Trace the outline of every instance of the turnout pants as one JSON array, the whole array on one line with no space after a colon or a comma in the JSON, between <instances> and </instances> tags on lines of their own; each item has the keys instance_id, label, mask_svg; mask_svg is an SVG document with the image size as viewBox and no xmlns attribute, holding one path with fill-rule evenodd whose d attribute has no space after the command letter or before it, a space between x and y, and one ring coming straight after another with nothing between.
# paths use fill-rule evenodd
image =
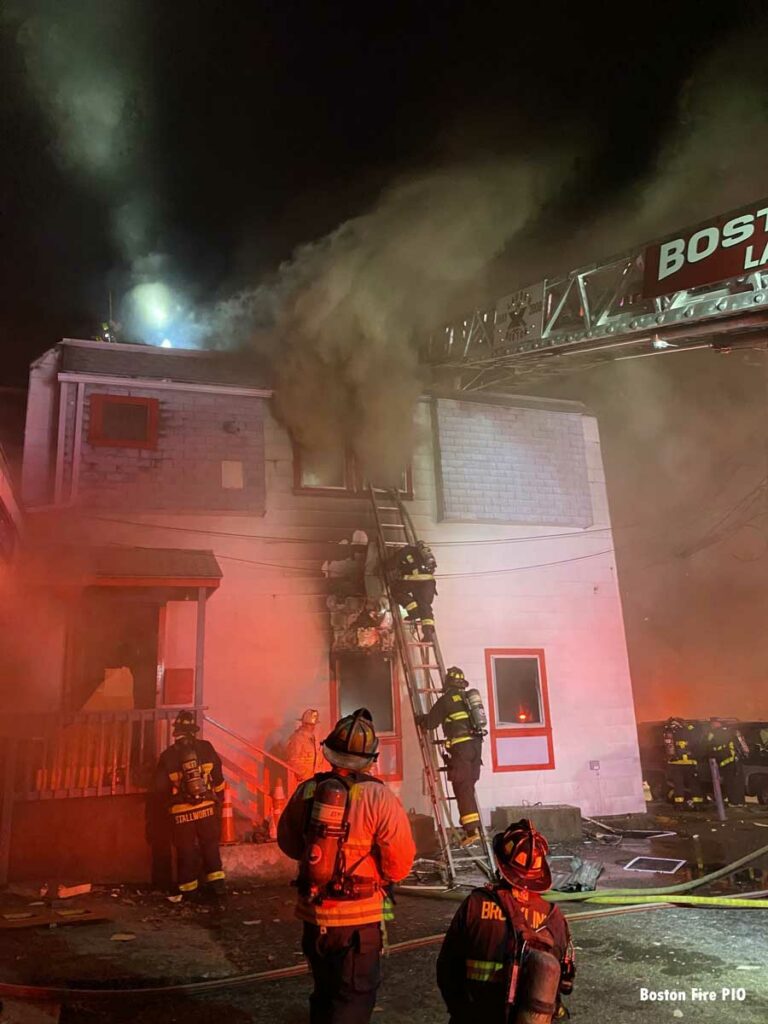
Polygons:
<instances>
[{"instance_id":1,"label":"turnout pants","mask_svg":"<svg viewBox=\"0 0 768 1024\"><path fill-rule=\"evenodd\" d=\"M391 587L394 598L406 610L408 621L415 621L420 620L424 626L434 626L432 606L436 591L436 584L434 580L396 580Z\"/></svg>"},{"instance_id":2,"label":"turnout pants","mask_svg":"<svg viewBox=\"0 0 768 1024\"><path fill-rule=\"evenodd\" d=\"M737 761L731 761L730 763L720 766L720 772L723 794L726 801L731 805L744 805L746 795L744 774L741 763Z\"/></svg>"},{"instance_id":3,"label":"turnout pants","mask_svg":"<svg viewBox=\"0 0 768 1024\"><path fill-rule=\"evenodd\" d=\"M220 830L220 819L215 807L213 805L197 810L172 814L172 837L177 857L177 874L178 888L181 893L193 892L198 888L201 863L206 882L211 884L215 888L221 888L225 876L223 871L219 848Z\"/></svg>"},{"instance_id":4,"label":"turnout pants","mask_svg":"<svg viewBox=\"0 0 768 1024\"><path fill-rule=\"evenodd\" d=\"M302 940L302 950L310 965L314 981L314 990L310 996L310 1024L368 1024L374 1008L380 980L381 927L379 923L353 926L321 928L305 922Z\"/></svg>"},{"instance_id":5,"label":"turnout pants","mask_svg":"<svg viewBox=\"0 0 768 1024\"><path fill-rule=\"evenodd\" d=\"M457 801L460 823L468 835L475 832L480 828L480 817L477 806L475 792L475 785L480 776L482 741L480 737L474 737L450 747L450 758L447 769L447 777L452 786Z\"/></svg>"},{"instance_id":6,"label":"turnout pants","mask_svg":"<svg viewBox=\"0 0 768 1024\"><path fill-rule=\"evenodd\" d=\"M692 763L668 763L668 776L672 789L672 799L675 804L682 804L689 798L693 804L704 805L704 792L702 782L700 777L698 764Z\"/></svg>"}]
</instances>

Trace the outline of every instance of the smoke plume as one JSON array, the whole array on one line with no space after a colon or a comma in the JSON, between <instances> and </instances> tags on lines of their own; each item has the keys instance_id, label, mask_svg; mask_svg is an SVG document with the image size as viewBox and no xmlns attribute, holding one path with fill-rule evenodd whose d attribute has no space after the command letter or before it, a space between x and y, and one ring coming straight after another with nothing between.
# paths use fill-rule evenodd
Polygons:
<instances>
[{"instance_id":1,"label":"smoke plume","mask_svg":"<svg viewBox=\"0 0 768 1024\"><path fill-rule=\"evenodd\" d=\"M349 221L323 240L301 247L272 284L241 295L218 308L212 322L217 334L242 339L257 327L274 326L277 373L276 402L278 412L300 444L321 453L344 443L351 447L365 472L379 481L396 481L411 452L413 407L422 385L414 342L454 315L470 307L491 263L538 214L567 176L569 161L563 156L542 155L539 160L497 161L450 167L396 183L385 192L370 212Z\"/></svg>"},{"instance_id":2,"label":"smoke plume","mask_svg":"<svg viewBox=\"0 0 768 1024\"><path fill-rule=\"evenodd\" d=\"M150 62L140 6L131 0L79 0L69 3L56 0L10 0L0 13L13 27L26 65L28 87L50 125L54 158L70 178L99 197L105 209L112 238L136 285L157 280L158 266L166 261L155 252L159 211L153 179L150 139L151 106L147 89Z\"/></svg>"}]
</instances>

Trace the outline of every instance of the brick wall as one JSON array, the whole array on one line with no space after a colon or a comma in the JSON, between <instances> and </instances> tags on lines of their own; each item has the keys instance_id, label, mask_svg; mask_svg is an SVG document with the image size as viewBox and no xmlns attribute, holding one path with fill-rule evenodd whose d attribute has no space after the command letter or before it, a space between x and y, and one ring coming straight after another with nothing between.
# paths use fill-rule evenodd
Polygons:
<instances>
[{"instance_id":1,"label":"brick wall","mask_svg":"<svg viewBox=\"0 0 768 1024\"><path fill-rule=\"evenodd\" d=\"M487 522L587 527L593 522L582 419L581 413L442 399L436 402L435 420L438 444L438 477L440 481L440 518L446 521Z\"/></svg>"},{"instance_id":2,"label":"brick wall","mask_svg":"<svg viewBox=\"0 0 768 1024\"><path fill-rule=\"evenodd\" d=\"M87 385L85 392L79 478L76 499L78 505L103 508L129 507L134 509L188 511L232 511L262 514L265 507L263 400L255 397L176 390L110 386ZM90 398L94 393L154 398L159 401L159 424L157 446L153 449L94 446L89 443ZM222 472L222 462L242 463L242 488L224 488ZM74 418L72 413L68 418L65 452L71 476Z\"/></svg>"}]
</instances>

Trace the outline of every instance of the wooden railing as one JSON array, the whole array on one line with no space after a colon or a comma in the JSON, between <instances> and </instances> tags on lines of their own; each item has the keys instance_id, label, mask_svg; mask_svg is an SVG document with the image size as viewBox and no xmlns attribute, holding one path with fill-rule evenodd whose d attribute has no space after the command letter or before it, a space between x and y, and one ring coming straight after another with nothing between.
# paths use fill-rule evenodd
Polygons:
<instances>
[{"instance_id":1,"label":"wooden railing","mask_svg":"<svg viewBox=\"0 0 768 1024\"><path fill-rule=\"evenodd\" d=\"M273 795L279 782L287 799L296 787L298 780L296 774L288 763L264 750L208 715L204 715L205 737L211 741L221 757L234 808L242 815L257 825L273 817Z\"/></svg>"},{"instance_id":2,"label":"wooden railing","mask_svg":"<svg viewBox=\"0 0 768 1024\"><path fill-rule=\"evenodd\" d=\"M120 711L82 712L37 717L35 728L17 739L12 784L14 799L33 800L122 795L143 792L152 787L155 767L160 752L172 742L172 724L178 713L176 709L137 709Z\"/></svg>"}]
</instances>

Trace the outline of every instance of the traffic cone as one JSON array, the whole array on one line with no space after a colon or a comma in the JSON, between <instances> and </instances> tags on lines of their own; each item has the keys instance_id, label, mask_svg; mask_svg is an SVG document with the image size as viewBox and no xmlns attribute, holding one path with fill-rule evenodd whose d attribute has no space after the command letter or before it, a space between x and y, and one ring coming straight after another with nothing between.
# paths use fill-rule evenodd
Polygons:
<instances>
[{"instance_id":1,"label":"traffic cone","mask_svg":"<svg viewBox=\"0 0 768 1024\"><path fill-rule=\"evenodd\" d=\"M275 785L272 795L272 814L270 819L269 834L270 839L276 840L277 836L277 824L286 804L286 797L282 782L279 778Z\"/></svg>"},{"instance_id":2,"label":"traffic cone","mask_svg":"<svg viewBox=\"0 0 768 1024\"><path fill-rule=\"evenodd\" d=\"M233 807L229 793L229 788L225 786L221 815L221 827L220 844L223 845L233 844L237 842L234 819Z\"/></svg>"}]
</instances>

